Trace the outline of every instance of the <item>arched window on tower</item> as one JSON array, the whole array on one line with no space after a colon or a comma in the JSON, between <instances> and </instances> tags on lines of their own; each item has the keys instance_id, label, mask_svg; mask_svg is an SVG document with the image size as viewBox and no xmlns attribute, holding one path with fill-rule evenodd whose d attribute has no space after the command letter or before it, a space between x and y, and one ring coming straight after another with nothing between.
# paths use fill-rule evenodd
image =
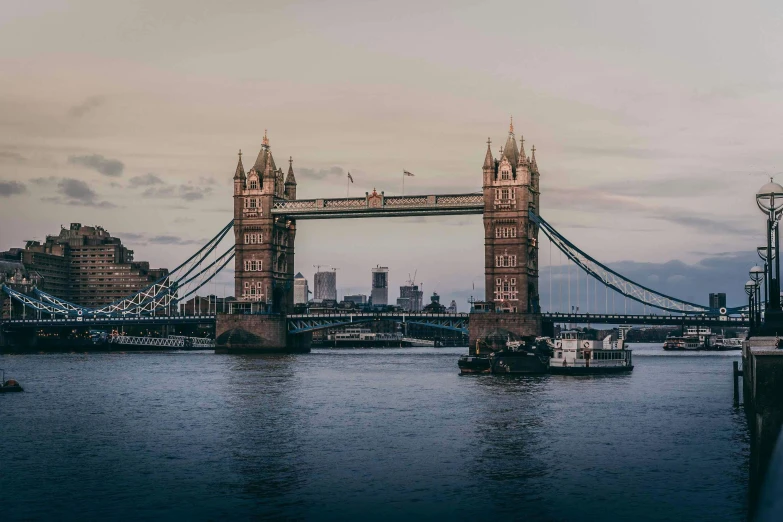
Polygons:
<instances>
[{"instance_id":1,"label":"arched window on tower","mask_svg":"<svg viewBox=\"0 0 783 522\"><path fill-rule=\"evenodd\" d=\"M251 190L255 190L259 187L258 186L257 180L254 179L249 182L249 189Z\"/></svg>"}]
</instances>

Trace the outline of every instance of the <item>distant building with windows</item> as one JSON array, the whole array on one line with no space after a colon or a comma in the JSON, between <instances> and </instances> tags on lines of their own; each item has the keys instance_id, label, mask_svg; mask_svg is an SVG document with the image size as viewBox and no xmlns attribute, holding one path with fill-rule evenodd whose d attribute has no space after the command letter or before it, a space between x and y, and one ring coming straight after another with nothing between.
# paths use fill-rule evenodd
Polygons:
<instances>
[{"instance_id":1,"label":"distant building with windows","mask_svg":"<svg viewBox=\"0 0 783 522\"><path fill-rule=\"evenodd\" d=\"M362 306L367 304L368 300L367 295L361 294L357 294L353 295L345 295L343 301L353 303L358 306Z\"/></svg>"},{"instance_id":2,"label":"distant building with windows","mask_svg":"<svg viewBox=\"0 0 783 522\"><path fill-rule=\"evenodd\" d=\"M714 309L718 309L726 307L726 293L709 293L709 306Z\"/></svg>"},{"instance_id":3,"label":"distant building with windows","mask_svg":"<svg viewBox=\"0 0 783 522\"><path fill-rule=\"evenodd\" d=\"M28 241L23 249L13 249L1 254L4 260L9 261L13 258L20 264L25 278L36 281L37 288L78 305L89 307L97 307L119 300L140 290L169 274L167 269L151 269L148 262L134 261L134 252L122 245L120 238L114 237L101 226L84 226L79 223L71 223L69 228L61 228L59 235L47 235L45 241ZM15 272L14 279L19 279Z\"/></svg>"},{"instance_id":4,"label":"distant building with windows","mask_svg":"<svg viewBox=\"0 0 783 522\"><path fill-rule=\"evenodd\" d=\"M419 289L419 285L414 284L411 284L400 287L400 296L397 300L397 305L401 307L404 310L410 312L418 312L422 310L423 302L423 291Z\"/></svg>"},{"instance_id":5,"label":"distant building with windows","mask_svg":"<svg viewBox=\"0 0 783 522\"><path fill-rule=\"evenodd\" d=\"M314 278L314 301L323 301L328 300L333 301L337 301L336 281L336 271L332 270L328 271L320 271L315 273Z\"/></svg>"},{"instance_id":6,"label":"distant building with windows","mask_svg":"<svg viewBox=\"0 0 783 522\"><path fill-rule=\"evenodd\" d=\"M294 304L306 304L309 300L309 296L310 292L307 279L300 273L297 273L294 278Z\"/></svg>"},{"instance_id":7,"label":"distant building with windows","mask_svg":"<svg viewBox=\"0 0 783 522\"><path fill-rule=\"evenodd\" d=\"M377 267L372 269L371 305L375 306L384 306L388 304L388 267L375 266Z\"/></svg>"}]
</instances>

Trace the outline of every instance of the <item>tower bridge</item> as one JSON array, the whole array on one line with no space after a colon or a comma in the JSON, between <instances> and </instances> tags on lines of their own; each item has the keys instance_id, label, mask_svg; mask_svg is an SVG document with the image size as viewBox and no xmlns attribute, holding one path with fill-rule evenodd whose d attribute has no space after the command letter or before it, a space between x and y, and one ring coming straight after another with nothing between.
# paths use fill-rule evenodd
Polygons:
<instances>
[{"instance_id":1,"label":"tower bridge","mask_svg":"<svg viewBox=\"0 0 783 522\"><path fill-rule=\"evenodd\" d=\"M575 246L540 216L540 174L534 146L528 156L523 139L517 140L511 124L499 158L494 158L489 139L482 167L482 191L478 193L389 196L375 190L363 197L298 199L293 159L289 157L287 175L276 165L266 131L259 152L251 168L246 172L240 152L233 178L233 219L186 261L154 284L124 299L96 308L83 307L37 289L28 294L4 285L2 290L23 312L3 320L2 331L40 326L110 324L215 324L218 351L308 351L312 331L357 322L385 319L469 332L472 347L477 339L500 333L518 336L541 334L544 322L631 324L707 324L748 326L741 308L720 311L671 297L639 284L615 272ZM293 314L293 287L297 222L304 220L472 214L482 214L484 233L485 298L470 314L374 313ZM610 290L662 312L666 315L566 314L541 311L539 289L539 235L540 231L580 269ZM194 317L176 315L177 304L193 295L233 260L236 300L228 313ZM233 228L233 244L220 254L218 246Z\"/></svg>"}]
</instances>

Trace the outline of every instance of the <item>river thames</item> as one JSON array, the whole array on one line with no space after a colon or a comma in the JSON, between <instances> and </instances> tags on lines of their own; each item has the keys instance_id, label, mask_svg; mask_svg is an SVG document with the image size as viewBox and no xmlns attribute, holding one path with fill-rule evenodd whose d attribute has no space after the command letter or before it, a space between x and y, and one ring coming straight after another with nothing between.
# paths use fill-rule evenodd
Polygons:
<instances>
[{"instance_id":1,"label":"river thames","mask_svg":"<svg viewBox=\"0 0 783 522\"><path fill-rule=\"evenodd\" d=\"M456 361L465 348L363 349L314 349L312 354L285 356L234 356L200 352L1 355L0 366L25 386L25 393L0 395L0 466L0 502L3 519L237 519L376 520L422 519L629 520L745 520L749 439L744 414L732 404L732 363L740 354L667 354L657 345L633 345L635 369L629 376L551 377L459 376Z\"/></svg>"}]
</instances>

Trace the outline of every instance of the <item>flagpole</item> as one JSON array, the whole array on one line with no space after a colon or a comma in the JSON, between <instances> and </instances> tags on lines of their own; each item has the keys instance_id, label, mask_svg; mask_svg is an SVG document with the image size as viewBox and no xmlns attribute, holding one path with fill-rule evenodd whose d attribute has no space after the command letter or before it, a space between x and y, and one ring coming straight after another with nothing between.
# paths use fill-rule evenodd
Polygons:
<instances>
[{"instance_id":1,"label":"flagpole","mask_svg":"<svg viewBox=\"0 0 783 522\"><path fill-rule=\"evenodd\" d=\"M404 170L402 177L402 196L404 196L404 186L405 172Z\"/></svg>"}]
</instances>

